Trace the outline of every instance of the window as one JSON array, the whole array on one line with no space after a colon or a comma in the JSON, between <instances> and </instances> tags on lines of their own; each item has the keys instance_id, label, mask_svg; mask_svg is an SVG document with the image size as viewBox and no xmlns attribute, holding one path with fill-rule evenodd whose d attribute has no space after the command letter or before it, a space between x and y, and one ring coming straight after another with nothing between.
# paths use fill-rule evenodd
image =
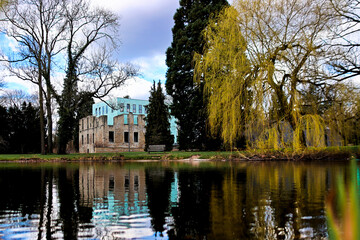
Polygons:
<instances>
[{"instance_id":1,"label":"window","mask_svg":"<svg viewBox=\"0 0 360 240\"><path fill-rule=\"evenodd\" d=\"M84 136L82 134L82 146L84 143Z\"/></svg>"},{"instance_id":2,"label":"window","mask_svg":"<svg viewBox=\"0 0 360 240\"><path fill-rule=\"evenodd\" d=\"M129 142L129 133L128 132L124 132L124 142L127 143Z\"/></svg>"},{"instance_id":3,"label":"window","mask_svg":"<svg viewBox=\"0 0 360 240\"><path fill-rule=\"evenodd\" d=\"M89 144L89 134L87 134L87 144Z\"/></svg>"},{"instance_id":4,"label":"window","mask_svg":"<svg viewBox=\"0 0 360 240\"><path fill-rule=\"evenodd\" d=\"M92 141L93 139L92 143L94 143L94 132L92 135Z\"/></svg>"},{"instance_id":5,"label":"window","mask_svg":"<svg viewBox=\"0 0 360 240\"><path fill-rule=\"evenodd\" d=\"M124 112L124 104L122 102L120 105L120 111L123 112Z\"/></svg>"},{"instance_id":6,"label":"window","mask_svg":"<svg viewBox=\"0 0 360 240\"><path fill-rule=\"evenodd\" d=\"M102 114L104 115L105 114L104 107L103 105L102 107Z\"/></svg>"},{"instance_id":7,"label":"window","mask_svg":"<svg viewBox=\"0 0 360 240\"><path fill-rule=\"evenodd\" d=\"M89 129L89 119L87 117L87 129Z\"/></svg>"},{"instance_id":8,"label":"window","mask_svg":"<svg viewBox=\"0 0 360 240\"><path fill-rule=\"evenodd\" d=\"M84 119L82 119L82 130L84 130Z\"/></svg>"},{"instance_id":9,"label":"window","mask_svg":"<svg viewBox=\"0 0 360 240\"><path fill-rule=\"evenodd\" d=\"M127 174L125 177L124 186L127 191L129 189L130 179L130 178Z\"/></svg>"},{"instance_id":10,"label":"window","mask_svg":"<svg viewBox=\"0 0 360 240\"><path fill-rule=\"evenodd\" d=\"M133 113L136 113L136 104L133 104Z\"/></svg>"},{"instance_id":11,"label":"window","mask_svg":"<svg viewBox=\"0 0 360 240\"><path fill-rule=\"evenodd\" d=\"M134 115L134 125L138 125L138 116L136 115Z\"/></svg>"},{"instance_id":12,"label":"window","mask_svg":"<svg viewBox=\"0 0 360 240\"><path fill-rule=\"evenodd\" d=\"M142 111L142 105L139 105L139 112L141 115Z\"/></svg>"},{"instance_id":13,"label":"window","mask_svg":"<svg viewBox=\"0 0 360 240\"><path fill-rule=\"evenodd\" d=\"M109 191L113 191L114 189L114 184L115 186L114 181L114 176L110 176L109 179Z\"/></svg>"},{"instance_id":14,"label":"window","mask_svg":"<svg viewBox=\"0 0 360 240\"><path fill-rule=\"evenodd\" d=\"M114 141L114 132L113 131L109 131L109 142L113 143Z\"/></svg>"},{"instance_id":15,"label":"window","mask_svg":"<svg viewBox=\"0 0 360 240\"><path fill-rule=\"evenodd\" d=\"M97 108L96 107L95 112L96 117L98 113Z\"/></svg>"},{"instance_id":16,"label":"window","mask_svg":"<svg viewBox=\"0 0 360 240\"><path fill-rule=\"evenodd\" d=\"M130 104L127 104L127 108L126 106L127 109L127 112L130 112Z\"/></svg>"},{"instance_id":17,"label":"window","mask_svg":"<svg viewBox=\"0 0 360 240\"><path fill-rule=\"evenodd\" d=\"M139 181L138 176L134 176L134 190L137 191L138 191L139 183Z\"/></svg>"},{"instance_id":18,"label":"window","mask_svg":"<svg viewBox=\"0 0 360 240\"><path fill-rule=\"evenodd\" d=\"M113 107L112 109L111 107L111 113L115 112L114 111Z\"/></svg>"},{"instance_id":19,"label":"window","mask_svg":"<svg viewBox=\"0 0 360 240\"><path fill-rule=\"evenodd\" d=\"M138 142L138 132L134 132L134 142Z\"/></svg>"},{"instance_id":20,"label":"window","mask_svg":"<svg viewBox=\"0 0 360 240\"><path fill-rule=\"evenodd\" d=\"M128 115L124 115L124 125L127 125L128 123Z\"/></svg>"},{"instance_id":21,"label":"window","mask_svg":"<svg viewBox=\"0 0 360 240\"><path fill-rule=\"evenodd\" d=\"M144 106L144 112L146 115L147 111L147 106Z\"/></svg>"},{"instance_id":22,"label":"window","mask_svg":"<svg viewBox=\"0 0 360 240\"><path fill-rule=\"evenodd\" d=\"M108 106L106 106L106 114L108 114Z\"/></svg>"}]
</instances>

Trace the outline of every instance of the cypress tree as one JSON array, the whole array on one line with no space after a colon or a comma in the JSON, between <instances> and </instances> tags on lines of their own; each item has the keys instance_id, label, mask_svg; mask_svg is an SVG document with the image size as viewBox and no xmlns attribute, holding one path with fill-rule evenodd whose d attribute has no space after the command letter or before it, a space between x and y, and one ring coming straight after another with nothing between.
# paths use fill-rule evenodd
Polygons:
<instances>
[{"instance_id":1,"label":"cypress tree","mask_svg":"<svg viewBox=\"0 0 360 240\"><path fill-rule=\"evenodd\" d=\"M172 148L173 142L174 140L172 134L171 136L169 117L170 119L169 108L165 102L165 96L162 90L161 85L159 80L156 88L155 82L154 82L150 92L149 103L147 107L146 127L145 140L145 151L147 151L149 145L158 145L156 144L166 145L165 150L169 152Z\"/></svg>"},{"instance_id":2,"label":"cypress tree","mask_svg":"<svg viewBox=\"0 0 360 240\"><path fill-rule=\"evenodd\" d=\"M210 140L207 136L206 125L207 114L203 97L203 85L194 85L193 76L193 57L195 52L202 54L204 43L202 32L206 27L211 16L218 13L223 7L228 5L227 0L180 0L180 6L177 10L174 16L175 24L172 30L173 34L173 40L171 46L167 49L166 56L166 63L168 67L166 86L166 90L173 100L171 107L171 112L178 120L179 131L178 140L180 149L192 149L196 148L201 149L209 145Z\"/></svg>"}]
</instances>

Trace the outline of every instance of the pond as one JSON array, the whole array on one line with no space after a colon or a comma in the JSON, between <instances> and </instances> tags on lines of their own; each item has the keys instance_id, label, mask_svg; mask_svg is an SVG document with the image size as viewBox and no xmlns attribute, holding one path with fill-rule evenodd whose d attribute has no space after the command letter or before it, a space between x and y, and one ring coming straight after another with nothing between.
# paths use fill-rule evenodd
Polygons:
<instances>
[{"instance_id":1,"label":"pond","mask_svg":"<svg viewBox=\"0 0 360 240\"><path fill-rule=\"evenodd\" d=\"M130 163L90 163L16 164L4 163L0 164L0 239L167 239L326 239L328 235L324 203L329 190L335 186L337 175L346 174L349 169L349 164L345 162L250 162L242 163L220 162L134 162Z\"/></svg>"}]
</instances>

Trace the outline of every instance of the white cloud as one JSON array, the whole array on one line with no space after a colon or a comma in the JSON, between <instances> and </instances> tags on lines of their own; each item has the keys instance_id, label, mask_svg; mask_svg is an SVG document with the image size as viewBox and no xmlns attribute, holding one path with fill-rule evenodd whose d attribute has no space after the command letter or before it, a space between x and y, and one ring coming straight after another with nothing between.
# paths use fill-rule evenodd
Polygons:
<instances>
[{"instance_id":1,"label":"white cloud","mask_svg":"<svg viewBox=\"0 0 360 240\"><path fill-rule=\"evenodd\" d=\"M17 41L12 38L9 37L5 34L0 34L2 35L0 39L1 39L0 46L0 47L5 54L9 54L18 53L19 51L19 45Z\"/></svg>"},{"instance_id":2,"label":"white cloud","mask_svg":"<svg viewBox=\"0 0 360 240\"><path fill-rule=\"evenodd\" d=\"M94 0L92 1L93 5L102 7L107 9L111 9L112 11L119 12L123 15L127 12L135 12L139 13L133 16L135 17L142 16L141 13L148 13L155 14L156 12L163 11L166 9L169 9L169 7L178 6L178 0L137 0L136 1L132 0L123 0L119 1L107 0Z\"/></svg>"},{"instance_id":3,"label":"white cloud","mask_svg":"<svg viewBox=\"0 0 360 240\"><path fill-rule=\"evenodd\" d=\"M29 81L25 81L18 78L14 76L3 76L4 82L5 80L6 87L10 89L14 89L23 90L31 94L32 94L38 91L38 86L35 84ZM4 75L4 72L3 73Z\"/></svg>"},{"instance_id":4,"label":"white cloud","mask_svg":"<svg viewBox=\"0 0 360 240\"><path fill-rule=\"evenodd\" d=\"M140 73L143 77L145 79L151 82L154 80L156 81L161 80L163 83L165 80L165 75L167 67L165 62L165 58L166 58L164 54L155 54L152 56L144 57L140 57L133 60L132 63L136 65L140 68Z\"/></svg>"},{"instance_id":5,"label":"white cloud","mask_svg":"<svg viewBox=\"0 0 360 240\"><path fill-rule=\"evenodd\" d=\"M11 51L15 52L19 52L19 45L17 41L16 42L13 38L9 38L6 34L6 38L8 42L8 46L11 50Z\"/></svg>"},{"instance_id":6,"label":"white cloud","mask_svg":"<svg viewBox=\"0 0 360 240\"><path fill-rule=\"evenodd\" d=\"M111 94L110 98L123 97L127 95L128 95L133 99L137 99L146 100L149 98L150 92L149 94L152 84L152 83L141 78L137 77L136 77L126 81L124 85L112 91Z\"/></svg>"}]
</instances>

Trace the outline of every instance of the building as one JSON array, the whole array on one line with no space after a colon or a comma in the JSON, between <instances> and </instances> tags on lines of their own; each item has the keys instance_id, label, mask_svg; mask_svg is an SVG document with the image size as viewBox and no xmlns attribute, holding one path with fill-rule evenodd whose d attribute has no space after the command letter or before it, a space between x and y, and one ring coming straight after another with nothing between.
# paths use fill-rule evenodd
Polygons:
<instances>
[{"instance_id":1,"label":"building","mask_svg":"<svg viewBox=\"0 0 360 240\"><path fill-rule=\"evenodd\" d=\"M130 151L143 151L145 146L145 118L147 114L146 107L150 102L147 100L142 100L126 98L117 98L115 103L107 104L103 102L93 104L92 111L92 115L81 119L79 123L79 153L86 153L113 152ZM174 143L177 143L177 129L174 117L170 119L171 133L174 137Z\"/></svg>"}]
</instances>

